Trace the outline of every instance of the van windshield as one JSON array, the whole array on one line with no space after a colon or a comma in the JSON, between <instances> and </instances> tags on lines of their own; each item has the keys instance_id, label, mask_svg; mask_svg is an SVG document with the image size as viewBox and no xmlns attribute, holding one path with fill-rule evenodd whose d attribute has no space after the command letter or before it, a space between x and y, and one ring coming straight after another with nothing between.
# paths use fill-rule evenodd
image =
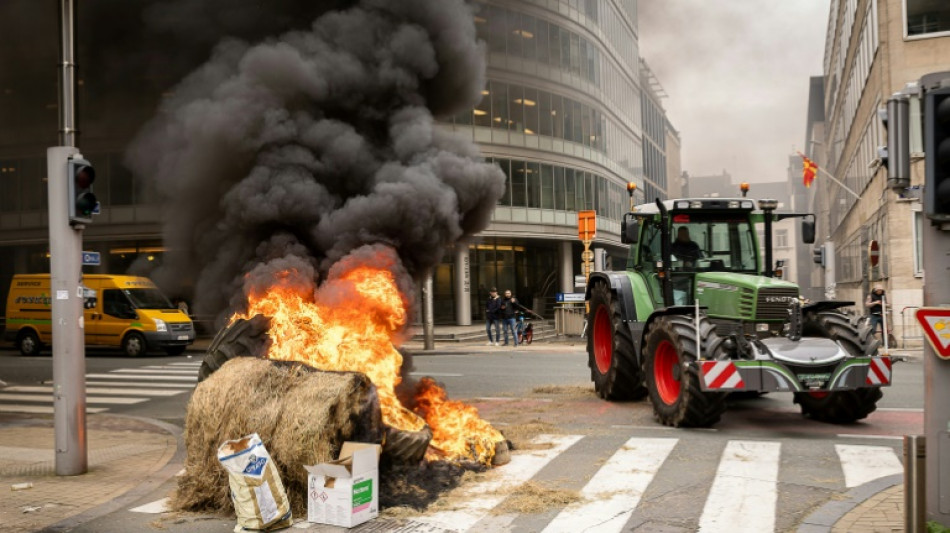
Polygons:
<instances>
[{"instance_id":1,"label":"van windshield","mask_svg":"<svg viewBox=\"0 0 950 533\"><path fill-rule=\"evenodd\" d=\"M170 309L174 308L165 295L157 289L126 289L122 291L129 299L132 303L134 308L139 309Z\"/></svg>"}]
</instances>

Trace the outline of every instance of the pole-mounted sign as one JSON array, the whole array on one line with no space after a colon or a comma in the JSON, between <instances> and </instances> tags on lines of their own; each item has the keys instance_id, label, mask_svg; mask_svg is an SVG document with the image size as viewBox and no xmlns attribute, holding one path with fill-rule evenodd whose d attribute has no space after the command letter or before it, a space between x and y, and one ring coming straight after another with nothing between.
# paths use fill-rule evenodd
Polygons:
<instances>
[{"instance_id":1,"label":"pole-mounted sign","mask_svg":"<svg viewBox=\"0 0 950 533\"><path fill-rule=\"evenodd\" d=\"M934 350L936 355L942 359L950 359L950 308L943 308L925 307L917 310L915 315L924 333Z\"/></svg>"},{"instance_id":2,"label":"pole-mounted sign","mask_svg":"<svg viewBox=\"0 0 950 533\"><path fill-rule=\"evenodd\" d=\"M871 240L868 247L868 256L870 265L872 268L877 266L879 262L880 252L880 248L879 244L877 240Z\"/></svg>"}]
</instances>

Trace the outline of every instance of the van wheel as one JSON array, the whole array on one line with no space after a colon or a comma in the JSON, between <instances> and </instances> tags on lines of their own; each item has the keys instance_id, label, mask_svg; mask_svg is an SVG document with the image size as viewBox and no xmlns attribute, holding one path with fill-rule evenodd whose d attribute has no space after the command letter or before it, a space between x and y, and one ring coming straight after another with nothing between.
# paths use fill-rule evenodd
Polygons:
<instances>
[{"instance_id":1,"label":"van wheel","mask_svg":"<svg viewBox=\"0 0 950 533\"><path fill-rule=\"evenodd\" d=\"M27 330L20 333L17 340L17 345L22 356L38 356L42 348L42 344L39 339L37 334L32 330Z\"/></svg>"},{"instance_id":2,"label":"van wheel","mask_svg":"<svg viewBox=\"0 0 950 533\"><path fill-rule=\"evenodd\" d=\"M163 350L170 356L175 356L180 355L186 351L187 346L173 346L167 347Z\"/></svg>"},{"instance_id":3,"label":"van wheel","mask_svg":"<svg viewBox=\"0 0 950 533\"><path fill-rule=\"evenodd\" d=\"M134 331L127 334L123 340L122 345L122 349L125 354L130 357L137 357L145 354L147 350L147 344L145 338L139 333Z\"/></svg>"}]
</instances>

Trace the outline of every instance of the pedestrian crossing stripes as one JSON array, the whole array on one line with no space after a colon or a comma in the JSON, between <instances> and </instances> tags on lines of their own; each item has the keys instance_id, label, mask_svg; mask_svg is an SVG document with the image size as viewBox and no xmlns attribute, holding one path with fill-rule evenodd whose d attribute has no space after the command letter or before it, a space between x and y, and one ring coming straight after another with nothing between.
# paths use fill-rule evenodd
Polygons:
<instances>
[{"instance_id":1,"label":"pedestrian crossing stripes","mask_svg":"<svg viewBox=\"0 0 950 533\"><path fill-rule=\"evenodd\" d=\"M604 440L604 436L541 435L530 448L547 447L513 452L511 463L493 470L482 480L461 486L449 496L453 508L409 519L394 519L379 525L394 531L420 533L482 531L542 531L546 533L576 533L580 532L615 533L630 530L666 530L663 520L668 519L675 530L730 533L778 531L793 528L806 517L802 514L857 486L904 471L894 447L789 439L784 441L724 439L707 434L699 444L695 435L686 438L633 437L605 454L606 460L592 457L587 441ZM523 483L536 479L558 479L559 486L581 483L579 500L560 509L529 516L503 514L496 510ZM565 472L545 473L545 469L560 469L565 464L579 465L583 461L597 463L586 471L581 467L566 474L576 476L578 471L592 472L579 480L565 480ZM803 503L801 497L810 491L815 501ZM673 518L665 517L668 503L670 512L681 512ZM677 509L675 503L687 501L686 509Z\"/></svg>"},{"instance_id":2,"label":"pedestrian crossing stripes","mask_svg":"<svg viewBox=\"0 0 950 533\"><path fill-rule=\"evenodd\" d=\"M200 362L183 362L166 365L156 365L133 368L122 368L107 372L86 373L86 413L101 413L117 407L140 404L157 398L170 397L188 392L193 389L197 381L197 372ZM0 413L54 414L53 396L54 386L50 380L39 385L12 385L0 386Z\"/></svg>"}]
</instances>

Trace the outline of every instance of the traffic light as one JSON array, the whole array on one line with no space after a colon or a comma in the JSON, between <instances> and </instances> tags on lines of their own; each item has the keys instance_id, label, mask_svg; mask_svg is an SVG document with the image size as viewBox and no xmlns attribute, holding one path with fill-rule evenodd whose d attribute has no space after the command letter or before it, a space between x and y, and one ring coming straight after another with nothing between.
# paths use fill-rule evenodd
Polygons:
<instances>
[{"instance_id":1,"label":"traffic light","mask_svg":"<svg viewBox=\"0 0 950 533\"><path fill-rule=\"evenodd\" d=\"M924 212L931 220L945 222L950 220L950 86L926 92L924 103L924 133L925 167Z\"/></svg>"},{"instance_id":2,"label":"traffic light","mask_svg":"<svg viewBox=\"0 0 950 533\"><path fill-rule=\"evenodd\" d=\"M910 185L910 155L909 124L910 120L909 105L909 99L906 95L896 94L887 100L885 125L887 130L887 145L884 164L887 168L887 181L888 187L899 194L903 194Z\"/></svg>"},{"instance_id":3,"label":"traffic light","mask_svg":"<svg viewBox=\"0 0 950 533\"><path fill-rule=\"evenodd\" d=\"M825 265L825 245L818 245L813 250L813 259L814 263L821 265L823 268Z\"/></svg>"},{"instance_id":4,"label":"traffic light","mask_svg":"<svg viewBox=\"0 0 950 533\"><path fill-rule=\"evenodd\" d=\"M95 170L89 161L79 158L70 158L67 163L68 203L68 213L70 225L92 223L92 216L98 205L97 199L93 192L93 183L95 179Z\"/></svg>"}]
</instances>

